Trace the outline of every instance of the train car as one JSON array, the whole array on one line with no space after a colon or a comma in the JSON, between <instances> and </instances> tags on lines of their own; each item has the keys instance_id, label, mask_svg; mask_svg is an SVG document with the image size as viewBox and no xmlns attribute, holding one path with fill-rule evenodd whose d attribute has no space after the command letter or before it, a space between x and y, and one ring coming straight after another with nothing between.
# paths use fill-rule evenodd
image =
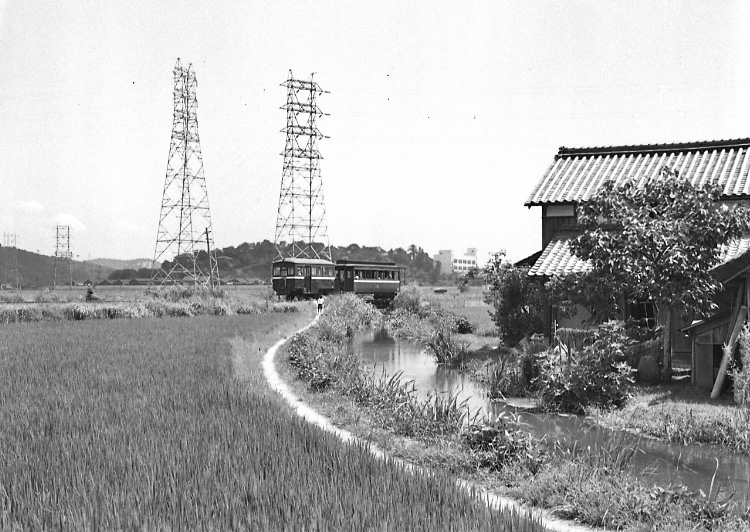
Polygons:
<instances>
[{"instance_id":1,"label":"train car","mask_svg":"<svg viewBox=\"0 0 750 532\"><path fill-rule=\"evenodd\" d=\"M288 299L299 298L314 298L320 295L328 295L334 292L335 270L334 264L330 261L319 259L295 258L286 258L273 262L272 283L274 292L280 296L284 296Z\"/></svg>"},{"instance_id":2,"label":"train car","mask_svg":"<svg viewBox=\"0 0 750 532\"><path fill-rule=\"evenodd\" d=\"M400 290L401 284L405 281L403 268L392 262L379 262L357 261L343 259L336 261L335 269L336 273L335 291L350 292L366 296L372 296L376 303L386 304L393 300Z\"/></svg>"}]
</instances>

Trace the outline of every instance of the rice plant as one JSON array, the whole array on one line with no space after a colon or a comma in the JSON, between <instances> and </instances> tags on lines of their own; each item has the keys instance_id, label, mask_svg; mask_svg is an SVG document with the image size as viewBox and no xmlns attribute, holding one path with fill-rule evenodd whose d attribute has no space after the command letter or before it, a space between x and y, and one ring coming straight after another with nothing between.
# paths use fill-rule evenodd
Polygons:
<instances>
[{"instance_id":1,"label":"rice plant","mask_svg":"<svg viewBox=\"0 0 750 532\"><path fill-rule=\"evenodd\" d=\"M0 445L0 530L30 529L337 530L365 529L388 530L543 530L538 521L489 509L460 490L446 474L409 474L390 462L376 459L362 446L347 445L292 415L254 379L252 388L232 377L232 338L260 339L258 345L270 345L290 324L294 314L252 316L200 317L189 320L93 320L38 323L0 328ZM258 368L261 354L256 351L248 366Z\"/></svg>"}]
</instances>

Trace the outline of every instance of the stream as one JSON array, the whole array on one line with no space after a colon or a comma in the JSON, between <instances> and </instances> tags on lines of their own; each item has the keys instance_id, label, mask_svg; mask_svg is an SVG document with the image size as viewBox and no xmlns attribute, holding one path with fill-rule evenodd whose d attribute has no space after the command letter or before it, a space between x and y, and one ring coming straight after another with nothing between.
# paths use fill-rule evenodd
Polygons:
<instances>
[{"instance_id":1,"label":"stream","mask_svg":"<svg viewBox=\"0 0 750 532\"><path fill-rule=\"evenodd\" d=\"M708 446L671 444L644 438L628 433L601 428L591 421L581 417L528 412L529 401L524 399L510 399L506 402L488 400L481 384L473 382L467 375L455 369L438 366L430 352L417 342L392 338L386 330L373 330L361 334L353 340L350 348L361 354L362 366L378 376L384 372L390 375L402 371L402 381L414 381L417 396L425 398L429 395L453 393L461 403L464 399L472 415L479 412L479 418L486 416L491 418L503 413L514 413L534 437L545 438L549 442L578 442L579 447L603 445L615 438L638 449L634 457L635 472L650 483L664 487L685 485L691 493L702 489L707 495L715 472L714 493L719 492L720 500L733 493L734 501L747 501L750 497L750 458Z\"/></svg>"}]
</instances>

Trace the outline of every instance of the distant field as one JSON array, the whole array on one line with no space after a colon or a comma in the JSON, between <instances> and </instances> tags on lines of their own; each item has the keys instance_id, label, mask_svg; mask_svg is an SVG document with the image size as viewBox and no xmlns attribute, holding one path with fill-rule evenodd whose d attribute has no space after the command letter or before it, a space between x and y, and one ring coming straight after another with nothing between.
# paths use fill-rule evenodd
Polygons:
<instances>
[{"instance_id":1,"label":"distant field","mask_svg":"<svg viewBox=\"0 0 750 532\"><path fill-rule=\"evenodd\" d=\"M484 293L484 286L471 286L463 293L455 287L421 287L423 294L428 298L439 303L444 308L458 315L465 316L476 328L476 337L497 336L497 329L489 313L492 307L483 301ZM434 293L435 288L448 290L444 293Z\"/></svg>"},{"instance_id":2,"label":"distant field","mask_svg":"<svg viewBox=\"0 0 750 532\"><path fill-rule=\"evenodd\" d=\"M88 287L63 287L48 290L44 289L6 290L0 291L0 303L17 302L18 298L31 302L41 299L55 299L61 301L79 301L85 299ZM95 294L100 300L113 302L124 301L137 301L143 298L148 288L144 286L125 286L94 286ZM267 295L271 292L270 286L262 285L244 285L240 286L222 286L228 297L259 297Z\"/></svg>"},{"instance_id":3,"label":"distant field","mask_svg":"<svg viewBox=\"0 0 750 532\"><path fill-rule=\"evenodd\" d=\"M0 469L0 530L30 529L297 530L508 530L500 516L464 493L445 475L410 474L374 458L361 447L346 445L291 415L278 397L269 392L260 373L260 359L268 346L310 320L313 308L308 304L298 313L186 318L10 324L0 327L0 447L3 465Z\"/></svg>"}]
</instances>

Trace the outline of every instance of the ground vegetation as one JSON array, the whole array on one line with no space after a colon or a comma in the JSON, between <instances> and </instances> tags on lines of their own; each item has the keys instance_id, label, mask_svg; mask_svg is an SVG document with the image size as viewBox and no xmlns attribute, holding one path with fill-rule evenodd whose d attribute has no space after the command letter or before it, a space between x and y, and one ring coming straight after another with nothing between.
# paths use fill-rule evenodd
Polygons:
<instances>
[{"instance_id":1,"label":"ground vegetation","mask_svg":"<svg viewBox=\"0 0 750 532\"><path fill-rule=\"evenodd\" d=\"M277 396L270 394L259 367L266 348L312 319L311 306L298 313L197 317L190 320L134 320L39 323L0 326L0 442L4 464L0 469L0 530L65 529L274 530L351 530L353 522L363 529L414 530L541 530L540 526L518 516L492 511L455 485L449 476L439 471L429 475L405 472L388 460L377 460L361 445L347 445L293 415Z\"/></svg>"},{"instance_id":2,"label":"ground vegetation","mask_svg":"<svg viewBox=\"0 0 750 532\"><path fill-rule=\"evenodd\" d=\"M580 448L573 444L534 440L514 419L506 417L491 421L465 417L460 425L453 420L445 426L451 430L425 429L424 409L407 408L408 390L400 390L399 376L381 376L380 385L367 388L366 400L357 400L357 389L338 384L322 390L314 389L308 381L296 380L299 375L291 357L282 370L295 390L307 401L338 424L375 443L396 455L420 464L447 470L458 476L478 482L484 486L543 508L549 508L557 515L595 526L628 531L654 530L671 531L685 530L686 526L693 530L748 530L747 522L740 516L731 513L725 502L689 493L677 486L656 487L637 477L632 459L636 450L622 441L616 441L607 446ZM617 359L620 355L617 347L609 358ZM396 422L396 411L405 413Z\"/></svg>"}]
</instances>

